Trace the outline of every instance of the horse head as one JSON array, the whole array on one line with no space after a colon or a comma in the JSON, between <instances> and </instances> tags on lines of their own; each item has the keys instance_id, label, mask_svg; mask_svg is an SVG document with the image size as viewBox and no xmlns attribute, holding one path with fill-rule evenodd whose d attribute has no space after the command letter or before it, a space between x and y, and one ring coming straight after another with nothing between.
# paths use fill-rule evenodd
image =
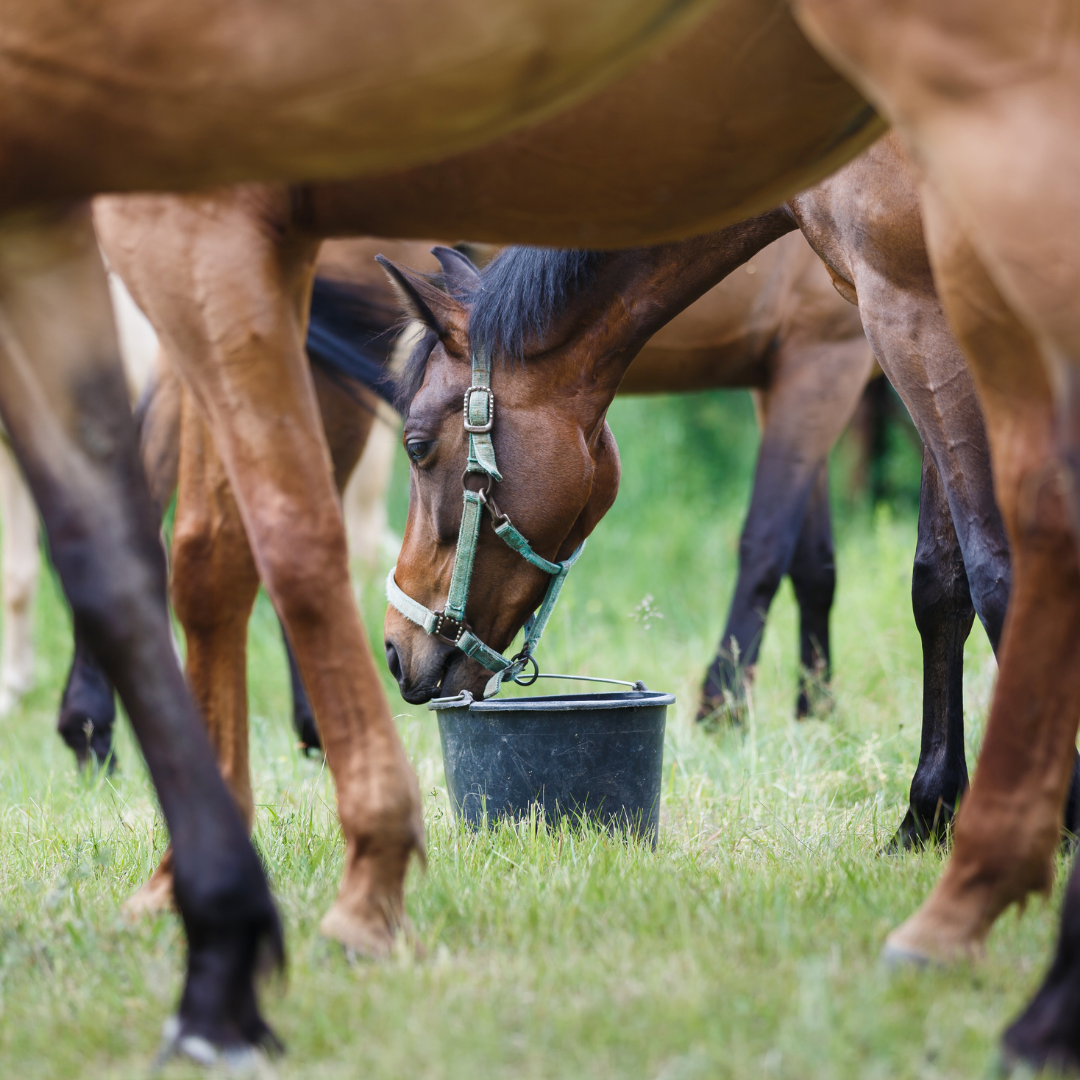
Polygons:
<instances>
[{"instance_id":1,"label":"horse head","mask_svg":"<svg viewBox=\"0 0 1080 1080\"><path fill-rule=\"evenodd\" d=\"M443 269L441 283L381 259L410 314L426 328L401 378L403 441L411 467L409 510L401 552L390 584L430 614L447 612L455 566L463 557L458 540L469 499L480 519L462 620L446 620L433 633L391 605L384 624L387 661L407 702L416 703L468 689L479 698L493 673L454 644L464 628L496 653L504 653L529 616L543 604L552 577L536 563L557 564L573 555L616 499L620 472L617 446L604 417L624 369L602 345L608 320L550 287L530 299L511 291L500 260L528 260L530 253L510 248L481 273L458 251L434 249ZM596 267L573 267L574 253L540 252L558 275L595 273ZM503 536L507 521L539 559L530 561ZM490 371L491 397L473 387L480 358ZM493 454L488 469L476 464L489 453L476 447L478 434ZM466 430L470 407L466 394L473 398L473 428L488 426L486 433ZM557 314L547 328L542 310Z\"/></svg>"}]
</instances>

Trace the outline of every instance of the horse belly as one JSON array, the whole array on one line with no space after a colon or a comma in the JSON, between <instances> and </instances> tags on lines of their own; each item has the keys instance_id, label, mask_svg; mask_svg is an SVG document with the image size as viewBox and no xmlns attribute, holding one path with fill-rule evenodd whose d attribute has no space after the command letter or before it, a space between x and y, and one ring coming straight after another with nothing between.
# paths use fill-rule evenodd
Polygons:
<instances>
[{"instance_id":1,"label":"horse belly","mask_svg":"<svg viewBox=\"0 0 1080 1080\"><path fill-rule=\"evenodd\" d=\"M821 179L874 140L885 129L863 98L816 54L795 25L783 0L725 0L690 34L578 107L481 148L432 165L350 183L318 185L311 191L312 219L321 230L413 236L454 235L495 242L509 241L571 247L620 247L682 238L734 223L771 207Z\"/></svg>"},{"instance_id":2,"label":"horse belly","mask_svg":"<svg viewBox=\"0 0 1080 1080\"><path fill-rule=\"evenodd\" d=\"M10 0L0 18L0 95L7 105L0 117L0 208L114 190L173 190L253 179L340 177L400 167L454 153L549 113L595 89L691 23L715 0L612 0L588 5L569 0L335 0L300 5L272 0L106 0L92 5L59 0Z\"/></svg>"}]
</instances>

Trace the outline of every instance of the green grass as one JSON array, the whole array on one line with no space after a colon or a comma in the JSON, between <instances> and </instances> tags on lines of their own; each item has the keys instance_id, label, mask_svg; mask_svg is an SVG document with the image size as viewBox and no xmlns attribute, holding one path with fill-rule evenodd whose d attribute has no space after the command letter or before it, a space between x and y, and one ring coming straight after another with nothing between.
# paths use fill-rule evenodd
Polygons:
<instances>
[{"instance_id":1,"label":"green grass","mask_svg":"<svg viewBox=\"0 0 1080 1080\"><path fill-rule=\"evenodd\" d=\"M877 960L884 934L921 902L942 868L937 852L888 860L875 854L899 821L918 748L921 661L908 598L916 519L847 505L837 526L839 587L833 620L836 710L825 720L794 723L796 614L786 585L770 616L747 730L709 735L692 724L697 686L716 641L734 579L737 539L754 453L752 416L744 398L709 396L695 401L619 402L611 415L624 455L624 491L571 578L541 650L544 669L636 678L679 695L668 719L660 843L655 852L599 832L518 826L470 835L450 817L433 714L390 697L424 793L430 863L409 876L408 907L419 945L384 964L352 964L316 930L334 894L341 863L332 789L321 763L294 754L279 633L266 600L260 600L251 631L251 689L258 842L288 929L289 971L264 992L266 1012L290 1051L277 1068L280 1077L495 1078L936 1077L984 1076L993 1065L999 1033L1037 985L1054 937L1058 901L1007 914L992 935L984 964L958 970L888 973ZM118 744L123 768L112 780L80 778L51 727L70 649L67 616L54 584L47 579L38 610L39 687L0 728L0 1070L5 1078L146 1076L163 1020L176 1002L184 950L176 921L167 915L129 928L118 907L149 873L166 837L127 729ZM978 629L970 639L965 683L971 756L977 748L994 674L986 639ZM377 641L383 612L379 585L363 587L363 609ZM397 476L393 506L401 522L403 475ZM841 447L834 486L842 489L845 453ZM167 1077L191 1071L171 1064Z\"/></svg>"}]
</instances>

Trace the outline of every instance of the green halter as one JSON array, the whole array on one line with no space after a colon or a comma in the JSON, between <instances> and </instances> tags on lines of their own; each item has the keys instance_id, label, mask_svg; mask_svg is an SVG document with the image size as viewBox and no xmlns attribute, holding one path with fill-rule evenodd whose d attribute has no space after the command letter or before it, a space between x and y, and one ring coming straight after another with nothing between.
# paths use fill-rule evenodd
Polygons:
<instances>
[{"instance_id":1,"label":"green halter","mask_svg":"<svg viewBox=\"0 0 1080 1080\"><path fill-rule=\"evenodd\" d=\"M530 686L535 677L526 681L518 678L530 663L536 668L533 652L552 613L567 574L584 549L584 542L563 562L551 562L538 555L489 494L493 482L501 482L491 437L494 418L494 397L491 387L490 363L482 352L474 352L472 360L472 384L464 397L464 427L469 436L469 458L462 479L464 504L448 598L442 612L432 611L404 593L395 581L396 565L387 577L387 600L401 614L433 636L453 645L494 674L485 687L484 697L497 695L504 679ZM481 642L464 620L484 506L491 512L495 534L528 562L552 576L540 608L525 622L525 640L522 650L510 659ZM470 473L487 475L487 487L476 492L463 485Z\"/></svg>"}]
</instances>

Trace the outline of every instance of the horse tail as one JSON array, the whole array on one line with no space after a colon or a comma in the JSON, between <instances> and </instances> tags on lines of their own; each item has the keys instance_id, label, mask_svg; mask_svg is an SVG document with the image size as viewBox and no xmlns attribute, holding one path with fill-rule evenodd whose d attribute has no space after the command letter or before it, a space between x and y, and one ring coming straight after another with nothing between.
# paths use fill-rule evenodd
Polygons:
<instances>
[{"instance_id":1,"label":"horse tail","mask_svg":"<svg viewBox=\"0 0 1080 1080\"><path fill-rule=\"evenodd\" d=\"M390 368L390 361L396 337L403 324L402 313L397 306L387 302L384 294L372 287L317 276L314 282L308 333L306 345L309 359L348 393L350 383L363 385L393 407L395 387Z\"/></svg>"}]
</instances>

